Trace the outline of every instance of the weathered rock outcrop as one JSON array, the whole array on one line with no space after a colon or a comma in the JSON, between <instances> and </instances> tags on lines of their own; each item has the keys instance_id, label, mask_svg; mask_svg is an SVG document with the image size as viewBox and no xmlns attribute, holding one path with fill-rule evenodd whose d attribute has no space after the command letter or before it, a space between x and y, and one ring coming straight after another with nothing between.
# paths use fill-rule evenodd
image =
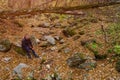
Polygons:
<instances>
[{"instance_id":1,"label":"weathered rock outcrop","mask_svg":"<svg viewBox=\"0 0 120 80\"><path fill-rule=\"evenodd\" d=\"M97 65L96 61L94 59L90 59L85 56L81 53L77 53L75 54L71 57L67 59L67 62L68 66L69 66L73 68L77 68L81 69L90 70L96 67Z\"/></svg>"},{"instance_id":2,"label":"weathered rock outcrop","mask_svg":"<svg viewBox=\"0 0 120 80\"><path fill-rule=\"evenodd\" d=\"M63 1L59 0L5 0L6 1L1 4L0 5L0 18L12 18L16 16L30 14L34 15L32 14L43 13L43 12L46 13L50 12L55 13L61 13L71 14L75 14L74 12L72 13L71 12L69 13L69 10L72 10L93 8L99 7L112 5L116 4L120 4L120 0L83 0L85 1L81 0L61 0ZM80 15L82 13L76 13ZM3 1L5 1L3 0L1 0ZM5 6L4 4L5 2ZM67 10L68 12L66 12Z\"/></svg>"},{"instance_id":3,"label":"weathered rock outcrop","mask_svg":"<svg viewBox=\"0 0 120 80\"><path fill-rule=\"evenodd\" d=\"M45 6L52 7L72 7L84 5L90 5L93 4L91 5L96 4L102 4L106 3L104 4L114 2L119 2L119 0L71 0L73 1L69 0L61 0L63 1L59 0L8 0L8 6L14 9L18 9L31 8L40 7L38 6L43 7L47 7Z\"/></svg>"},{"instance_id":4,"label":"weathered rock outcrop","mask_svg":"<svg viewBox=\"0 0 120 80\"><path fill-rule=\"evenodd\" d=\"M71 67L77 67L81 64L85 62L86 60L81 53L76 53L78 54L75 54L71 57L67 59L67 64Z\"/></svg>"},{"instance_id":5,"label":"weathered rock outcrop","mask_svg":"<svg viewBox=\"0 0 120 80\"><path fill-rule=\"evenodd\" d=\"M21 44L17 43L13 43L12 47L15 52L21 55L25 56L26 54L26 52L22 49Z\"/></svg>"},{"instance_id":6,"label":"weathered rock outcrop","mask_svg":"<svg viewBox=\"0 0 120 80\"><path fill-rule=\"evenodd\" d=\"M3 39L1 40L0 41L0 52L8 52L11 48L11 42L7 39Z\"/></svg>"}]
</instances>

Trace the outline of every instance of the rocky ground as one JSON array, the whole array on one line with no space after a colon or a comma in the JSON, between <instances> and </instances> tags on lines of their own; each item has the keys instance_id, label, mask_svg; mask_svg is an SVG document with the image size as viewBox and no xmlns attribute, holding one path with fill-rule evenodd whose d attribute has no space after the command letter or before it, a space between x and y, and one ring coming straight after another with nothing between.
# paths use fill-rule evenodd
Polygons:
<instances>
[{"instance_id":1,"label":"rocky ground","mask_svg":"<svg viewBox=\"0 0 120 80\"><path fill-rule=\"evenodd\" d=\"M100 46L98 51L100 55L105 55L109 47L105 44L104 35L99 33L100 30L101 32L101 25L103 25L107 29L108 25L114 22L119 22L120 14L119 10L120 10L119 4L115 6L113 6L101 8L86 10L82 10L83 14L79 15L74 15L60 14L50 13L38 14L34 16L27 16L29 15L21 16L17 17L13 19L0 19L0 52L0 65L0 80L20 80L17 78L21 78L24 80L35 80L33 79L40 80L87 80L120 80L120 75L115 69L115 61L111 59L111 57L104 58L96 60L99 58L95 56L93 52L95 51L96 45L92 47L91 48L92 44L100 44L103 46ZM21 40L25 34L30 34L32 37L32 43L33 41L35 51L39 54L40 58L35 58L29 59L25 56L22 56L24 55L20 48ZM7 47L4 43L5 41L2 39L7 39ZM9 42L10 40L10 46L9 44L8 46ZM22 52L23 55L21 55ZM12 42L12 47L11 45ZM6 50L8 47L7 51Z\"/></svg>"}]
</instances>

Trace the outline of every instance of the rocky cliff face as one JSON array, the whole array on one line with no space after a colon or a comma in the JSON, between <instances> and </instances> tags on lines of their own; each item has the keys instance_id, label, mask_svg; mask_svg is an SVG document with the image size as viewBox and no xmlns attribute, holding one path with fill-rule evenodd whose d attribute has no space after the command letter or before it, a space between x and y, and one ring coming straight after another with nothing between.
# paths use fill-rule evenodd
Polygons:
<instances>
[{"instance_id":1,"label":"rocky cliff face","mask_svg":"<svg viewBox=\"0 0 120 80\"><path fill-rule=\"evenodd\" d=\"M15 9L19 9L30 8L34 6L36 6L40 4L40 0L9 0L8 2L8 6Z\"/></svg>"},{"instance_id":2,"label":"rocky cliff face","mask_svg":"<svg viewBox=\"0 0 120 80\"><path fill-rule=\"evenodd\" d=\"M17 10L22 9L28 9L32 8L47 9L45 8L49 9L47 8L63 7L69 7L82 6L92 4L104 3L108 3L112 1L113 2L120 1L120 0L1 0L0 3L0 10L13 9Z\"/></svg>"},{"instance_id":3,"label":"rocky cliff face","mask_svg":"<svg viewBox=\"0 0 120 80\"><path fill-rule=\"evenodd\" d=\"M8 9L8 0L0 0L0 11L3 10Z\"/></svg>"},{"instance_id":4,"label":"rocky cliff face","mask_svg":"<svg viewBox=\"0 0 120 80\"><path fill-rule=\"evenodd\" d=\"M112 1L114 0L111 0L8 0L8 6L13 9L19 9L32 8L41 7L39 8L44 7L44 8L47 7L73 7L83 5L95 4L100 3L108 3ZM117 1L115 0L113 1Z\"/></svg>"}]
</instances>

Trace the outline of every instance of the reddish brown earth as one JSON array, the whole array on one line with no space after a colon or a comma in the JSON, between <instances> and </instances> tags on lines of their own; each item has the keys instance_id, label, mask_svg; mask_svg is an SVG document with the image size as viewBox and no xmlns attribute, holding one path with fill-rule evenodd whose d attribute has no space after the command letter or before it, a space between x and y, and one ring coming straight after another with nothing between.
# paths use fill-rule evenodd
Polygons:
<instances>
[{"instance_id":1,"label":"reddish brown earth","mask_svg":"<svg viewBox=\"0 0 120 80\"><path fill-rule=\"evenodd\" d=\"M10 39L11 42L16 42L21 41L21 40L26 33L28 33L32 35L34 35L39 39L40 39L45 35L50 35L54 36L57 35L61 37L65 40L64 44L60 44L58 43L54 46L57 46L58 49L54 51L49 50L52 46L45 48L40 47L40 45L44 42L42 41L39 42L41 43L35 46L35 50L40 56L46 60L50 66L50 67L49 71L46 66L46 64L40 65L41 59L38 59L34 58L31 60L26 58L26 56L22 56L18 54L12 49L9 52L5 53L0 52L0 80L11 80L15 77L12 75L13 68L17 66L20 63L24 63L32 67L28 68L27 68L23 70L24 78L26 78L26 77L30 71L34 70L34 76L37 80L41 80L41 78L45 78L46 76L55 72L55 68L59 68L57 70L58 73L60 73L63 80L68 80L68 77L70 77L69 73L72 72L72 76L73 80L86 80L85 78L87 78L87 80L119 80L120 79L120 75L115 69L115 64L114 62L110 63L109 60L107 60L97 61L97 67L94 69L89 71L81 70L83 69L70 68L66 63L67 58L68 58L75 52L82 52L86 55L93 57L93 53L92 53L88 50L82 46L80 45L80 41L83 40L93 39L93 38L102 43L104 43L104 40L102 35L96 35L96 31L100 30L101 28L101 21L96 22L98 23L93 23L91 22L84 26L80 27L78 27L84 23L80 22L79 22L77 26L73 26L73 27L77 27L76 30L78 33L80 30L84 30L85 34L81 36L80 37L78 40L74 41L73 38L74 37L69 38L65 37L62 33L62 30L65 28L59 28L51 27L45 28L41 27L37 27L38 25L44 22L50 22L51 24L60 23L64 26L70 25L66 22L73 22L74 24L75 19L72 19L76 16L72 15L63 15L57 14L47 13L47 15L50 15L50 17L47 17L46 14L39 14L34 16L26 17L28 16L21 16L17 17L14 19L1 19L0 22L0 38L6 38ZM104 26L106 27L112 22L106 22L110 20L108 19L110 18L106 17L106 14L109 14L112 16L115 16L115 13L120 12L116 10L118 7L114 6L116 7L109 7L101 8L93 10L91 10L93 9L84 11L82 12L86 13L87 17L84 16L86 15L79 15L79 19L90 18L88 17L93 16L97 18L98 19L102 19L103 21ZM70 53L65 54L64 52L58 52L59 49L65 45L67 45L67 47L71 49ZM6 63L1 60L5 57L11 57L12 59L7 63ZM54 20L56 21L50 21L50 18L56 16L60 18L56 19ZM15 23L16 21L23 25L23 27L20 27L16 24ZM70 19L62 18L61 17L64 16L72 16ZM105 51L108 48L106 47L101 50L101 53ZM110 14L109 11L111 10L115 10ZM6 68L8 68L11 70L6 70ZM34 27L31 27L31 25L34 25ZM42 66L42 69L40 69L40 66ZM41 54L46 53L43 55Z\"/></svg>"}]
</instances>

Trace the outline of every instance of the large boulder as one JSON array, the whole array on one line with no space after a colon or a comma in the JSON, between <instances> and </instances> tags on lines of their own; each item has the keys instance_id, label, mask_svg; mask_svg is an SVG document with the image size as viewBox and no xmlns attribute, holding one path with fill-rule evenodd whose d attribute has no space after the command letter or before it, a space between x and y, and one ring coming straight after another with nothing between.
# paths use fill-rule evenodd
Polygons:
<instances>
[{"instance_id":1,"label":"large boulder","mask_svg":"<svg viewBox=\"0 0 120 80\"><path fill-rule=\"evenodd\" d=\"M52 45L55 45L56 43L55 39L53 38L55 37L49 36L44 36L44 37L47 41L48 42Z\"/></svg>"},{"instance_id":2,"label":"large boulder","mask_svg":"<svg viewBox=\"0 0 120 80\"><path fill-rule=\"evenodd\" d=\"M19 43L13 43L13 50L17 53L24 56L26 55L26 53L22 48L21 44Z\"/></svg>"},{"instance_id":3,"label":"large boulder","mask_svg":"<svg viewBox=\"0 0 120 80\"><path fill-rule=\"evenodd\" d=\"M13 70L13 75L17 75L21 80L23 76L22 72L22 69L25 68L29 67L29 66L23 63L20 63L20 64L16 66Z\"/></svg>"},{"instance_id":4,"label":"large boulder","mask_svg":"<svg viewBox=\"0 0 120 80\"><path fill-rule=\"evenodd\" d=\"M96 68L97 64L95 60L89 60L89 59L85 61L85 63L80 64L78 67L78 68L88 70L93 70L91 69Z\"/></svg>"},{"instance_id":5,"label":"large boulder","mask_svg":"<svg viewBox=\"0 0 120 80\"><path fill-rule=\"evenodd\" d=\"M83 55L82 53L77 53L75 54L71 57L67 59L67 62L68 66L73 67L77 67L81 64L85 62L86 60Z\"/></svg>"},{"instance_id":6,"label":"large boulder","mask_svg":"<svg viewBox=\"0 0 120 80\"><path fill-rule=\"evenodd\" d=\"M6 39L2 39L1 41L0 39L0 52L8 52L11 48L11 44L10 40Z\"/></svg>"},{"instance_id":7,"label":"large boulder","mask_svg":"<svg viewBox=\"0 0 120 80\"><path fill-rule=\"evenodd\" d=\"M65 36L67 37L71 37L75 35L76 33L77 32L73 29L71 28L67 28L62 31Z\"/></svg>"},{"instance_id":8,"label":"large boulder","mask_svg":"<svg viewBox=\"0 0 120 80\"><path fill-rule=\"evenodd\" d=\"M73 68L77 68L81 69L90 70L96 67L97 66L96 62L93 58L89 58L84 55L81 53L77 53L75 54L71 57L67 59L67 62L68 66L69 66Z\"/></svg>"}]
</instances>

